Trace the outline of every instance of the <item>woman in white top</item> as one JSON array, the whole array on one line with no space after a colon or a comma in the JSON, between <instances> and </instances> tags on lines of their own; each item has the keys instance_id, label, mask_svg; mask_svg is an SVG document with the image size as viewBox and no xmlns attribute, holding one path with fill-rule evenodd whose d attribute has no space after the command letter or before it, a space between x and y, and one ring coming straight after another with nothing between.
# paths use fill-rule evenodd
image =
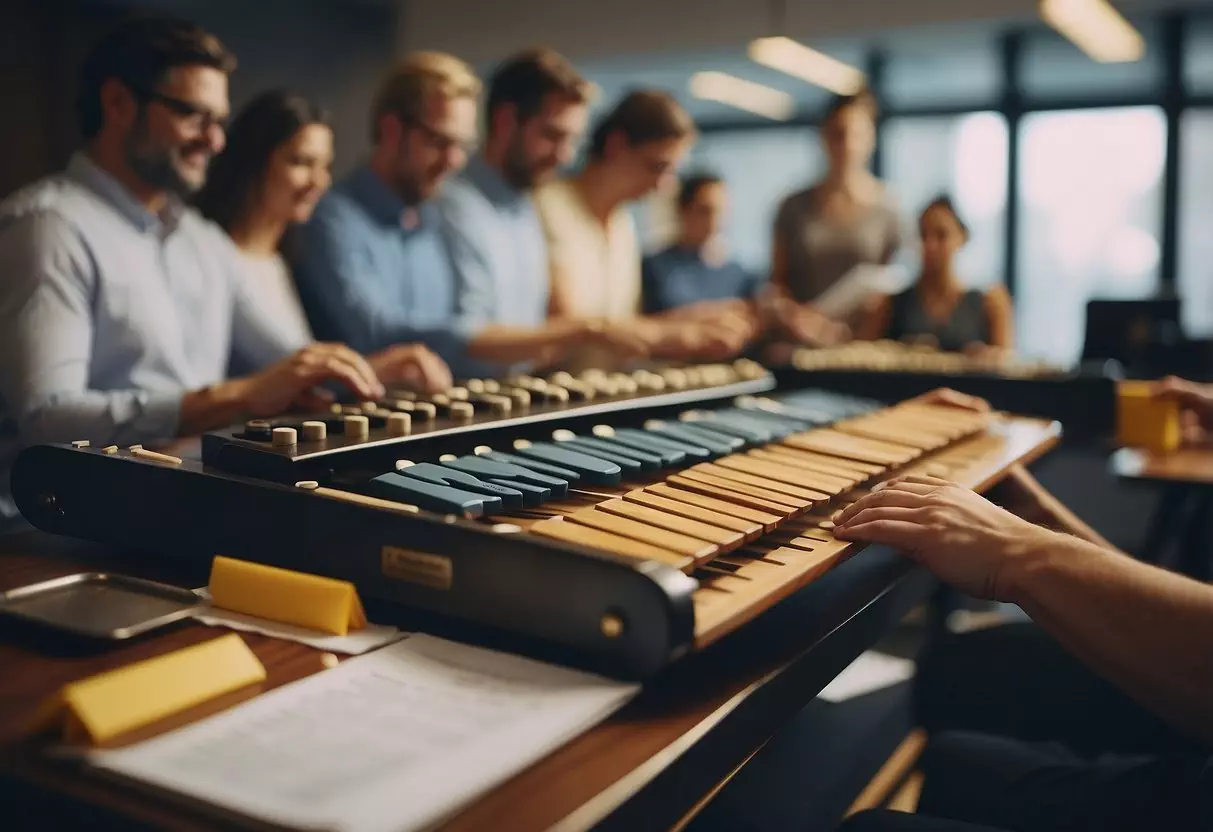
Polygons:
<instances>
[{"instance_id":1,"label":"woman in white top","mask_svg":"<svg viewBox=\"0 0 1213 832\"><path fill-rule=\"evenodd\" d=\"M214 159L196 205L202 213L227 231L247 265L249 293L257 298L267 320L292 339L304 343L314 340L290 272L279 250L289 226L307 221L331 182L333 155L333 132L323 111L306 97L286 91L270 91L254 99L237 115L228 131L225 150ZM450 372L442 361L422 345L397 345L367 358L385 383L406 383L435 391L451 386Z\"/></svg>"},{"instance_id":2,"label":"woman in white top","mask_svg":"<svg viewBox=\"0 0 1213 832\"><path fill-rule=\"evenodd\" d=\"M641 318L641 249L627 204L674 182L675 170L695 139L694 121L669 93L653 90L636 90L625 96L593 129L587 163L577 174L538 189L534 198L547 234L552 265L551 314L556 317L567 316L634 320L636 332L644 337L653 356L681 359L722 358L740 351L751 331L740 321L698 321L657 317ZM604 355L584 355L575 363L585 365L608 360Z\"/></svg>"}]
</instances>

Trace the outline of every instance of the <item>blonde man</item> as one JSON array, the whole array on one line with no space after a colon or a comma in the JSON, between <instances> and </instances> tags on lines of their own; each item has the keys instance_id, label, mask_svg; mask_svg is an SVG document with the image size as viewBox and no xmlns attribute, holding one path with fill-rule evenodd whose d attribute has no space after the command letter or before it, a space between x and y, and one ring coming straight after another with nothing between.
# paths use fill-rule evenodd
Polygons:
<instances>
[{"instance_id":1,"label":"blonde man","mask_svg":"<svg viewBox=\"0 0 1213 832\"><path fill-rule=\"evenodd\" d=\"M422 342L455 366L466 359L473 328L456 316L456 286L434 208L429 202L449 175L463 167L476 140L476 102L482 86L469 66L454 56L426 51L408 56L391 69L378 88L371 114L372 151L367 162L331 189L288 249L304 306L317 338L337 337L374 351L402 342Z\"/></svg>"}]
</instances>

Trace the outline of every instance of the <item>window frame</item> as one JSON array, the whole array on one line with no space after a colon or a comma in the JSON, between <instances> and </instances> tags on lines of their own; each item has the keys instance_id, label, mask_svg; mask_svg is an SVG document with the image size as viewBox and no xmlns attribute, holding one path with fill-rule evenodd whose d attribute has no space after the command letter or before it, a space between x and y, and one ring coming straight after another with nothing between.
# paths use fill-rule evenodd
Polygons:
<instances>
[{"instance_id":1,"label":"window frame","mask_svg":"<svg viewBox=\"0 0 1213 832\"><path fill-rule=\"evenodd\" d=\"M1186 88L1184 66L1188 30L1194 21L1213 21L1213 11L1187 9L1157 15L1164 72L1157 88L1125 94L1081 94L1033 99L1024 93L1022 72L1026 37L1043 29L1042 25L1010 27L997 37L1001 74L1001 94L992 100L929 106L892 106L885 95L888 52L879 46L869 49L864 63L871 90L881 105L873 170L879 176L883 171L884 124L893 118L958 116L976 112L998 112L1006 119L1009 132L1007 200L1004 232L1007 242L1002 270L1008 292L1014 297L1020 274L1015 242L1018 238L1021 209L1017 191L1020 165L1020 123L1027 114L1042 112L1141 106L1161 106L1166 120L1166 155L1164 163L1159 274L1159 296L1173 296L1177 289L1179 188L1181 179L1180 119L1189 109L1213 107L1213 93L1193 93ZM761 123L750 120L711 121L699 124L700 132L759 130L800 126L818 128L821 121L821 113L801 113L789 121Z\"/></svg>"}]
</instances>

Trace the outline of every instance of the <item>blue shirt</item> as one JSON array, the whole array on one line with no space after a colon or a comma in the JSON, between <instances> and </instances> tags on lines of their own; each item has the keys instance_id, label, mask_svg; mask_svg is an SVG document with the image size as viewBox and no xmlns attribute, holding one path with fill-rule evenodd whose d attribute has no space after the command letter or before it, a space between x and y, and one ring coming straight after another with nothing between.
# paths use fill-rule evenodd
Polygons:
<instances>
[{"instance_id":1,"label":"blue shirt","mask_svg":"<svg viewBox=\"0 0 1213 832\"><path fill-rule=\"evenodd\" d=\"M549 260L546 239L538 214L529 195L511 185L478 155L470 160L464 171L445 185L438 203L458 289L457 306L459 315L472 321L537 328L546 321L549 292Z\"/></svg>"},{"instance_id":2,"label":"blue shirt","mask_svg":"<svg viewBox=\"0 0 1213 832\"><path fill-rule=\"evenodd\" d=\"M748 271L735 261L728 261L721 265L708 264L699 252L675 245L644 259L642 270L643 307L646 313L656 313L704 301L737 298L753 298L765 284L763 278Z\"/></svg>"},{"instance_id":3,"label":"blue shirt","mask_svg":"<svg viewBox=\"0 0 1213 832\"><path fill-rule=\"evenodd\" d=\"M248 282L233 244L221 229L175 201L159 216L151 214L126 188L81 154L75 155L65 172L25 188L0 205L0 525L17 514L9 496L8 469L21 444L89 439L94 445L138 443L170 438L176 435L183 394L221 381L233 355L258 368L285 357L304 344L290 343L247 293Z\"/></svg>"},{"instance_id":4,"label":"blue shirt","mask_svg":"<svg viewBox=\"0 0 1213 832\"><path fill-rule=\"evenodd\" d=\"M363 353L371 353L398 343L425 343L455 368L464 362L467 341L479 326L475 320L461 318L457 311L457 289L436 209L431 203L412 210L369 168L363 167L338 184L321 200L309 222L297 231L289 249L301 299L317 339L343 342Z\"/></svg>"}]
</instances>

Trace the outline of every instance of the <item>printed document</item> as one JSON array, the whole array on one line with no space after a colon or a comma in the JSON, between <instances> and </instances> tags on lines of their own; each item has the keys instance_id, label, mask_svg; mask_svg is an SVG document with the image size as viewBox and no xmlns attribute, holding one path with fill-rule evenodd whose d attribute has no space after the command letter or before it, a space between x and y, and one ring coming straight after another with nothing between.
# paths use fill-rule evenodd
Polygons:
<instances>
[{"instance_id":1,"label":"printed document","mask_svg":"<svg viewBox=\"0 0 1213 832\"><path fill-rule=\"evenodd\" d=\"M639 687L511 655L416 634L404 640L267 693L221 714L137 745L92 753L90 760L96 767L276 824L305 829L329 829L373 832L416 829L432 825L608 716L636 693Z\"/></svg>"}]
</instances>

